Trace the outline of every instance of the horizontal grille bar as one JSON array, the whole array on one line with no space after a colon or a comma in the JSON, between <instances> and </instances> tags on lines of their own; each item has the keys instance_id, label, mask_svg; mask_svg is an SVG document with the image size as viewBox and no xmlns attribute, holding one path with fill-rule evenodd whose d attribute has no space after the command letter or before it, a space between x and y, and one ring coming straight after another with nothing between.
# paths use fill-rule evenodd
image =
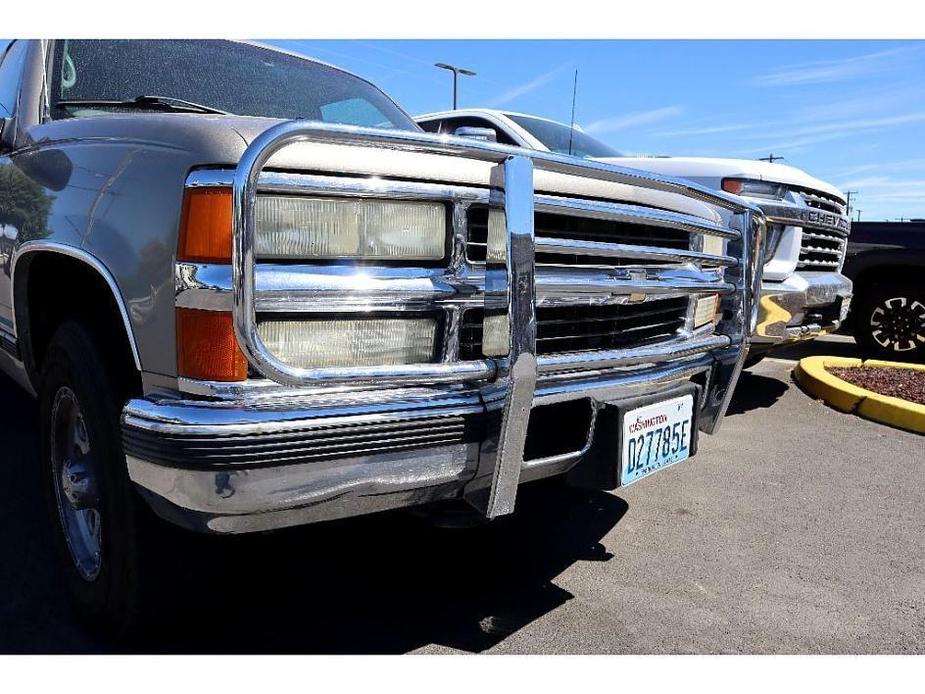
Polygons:
<instances>
[{"instance_id":1,"label":"horizontal grille bar","mask_svg":"<svg viewBox=\"0 0 925 694\"><path fill-rule=\"evenodd\" d=\"M536 238L536 265L599 265L604 257L606 265L627 265L640 263L638 258L616 253L614 248L605 248L619 244L637 249L652 248L685 251L690 250L690 234L684 230L662 226L650 226L626 221L593 217L578 217L538 211L534 216L534 234ZM470 262L484 263L487 249L489 208L484 205L473 205L468 212L468 236L467 255ZM646 259L652 264L680 262L673 257L658 257L654 253ZM594 254L594 244L582 247L582 243L597 244L598 253Z\"/></svg>"},{"instance_id":2,"label":"horizontal grille bar","mask_svg":"<svg viewBox=\"0 0 925 694\"><path fill-rule=\"evenodd\" d=\"M827 270L838 270L845 252L846 243L843 237L835 232L821 229L813 229L812 231L804 230L802 238L799 259L797 265L798 269Z\"/></svg>"},{"instance_id":3,"label":"horizontal grille bar","mask_svg":"<svg viewBox=\"0 0 925 694\"><path fill-rule=\"evenodd\" d=\"M807 191L801 191L801 195L808 206L813 208L820 209L842 215L846 212L843 204L835 198L818 193L814 193Z\"/></svg>"},{"instance_id":4,"label":"horizontal grille bar","mask_svg":"<svg viewBox=\"0 0 925 694\"><path fill-rule=\"evenodd\" d=\"M612 264L613 259L637 260L649 263L677 263L696 262L703 265L727 267L735 266L737 262L735 258L728 256L717 256L691 251L667 248L634 246L632 245L591 241L553 238L541 238L536 241L537 258L541 259L544 254L555 255L560 257L577 256L590 260L603 260L602 264Z\"/></svg>"},{"instance_id":5,"label":"horizontal grille bar","mask_svg":"<svg viewBox=\"0 0 925 694\"><path fill-rule=\"evenodd\" d=\"M646 207L640 207L619 203L544 195L537 195L535 207L537 212L605 220L640 225L655 226L681 230L687 233L708 234L731 239L740 238L738 232L720 224L689 215Z\"/></svg>"},{"instance_id":6,"label":"horizontal grille bar","mask_svg":"<svg viewBox=\"0 0 925 694\"><path fill-rule=\"evenodd\" d=\"M540 355L562 352L621 349L639 346L674 337L685 325L689 303L689 298L683 297L633 304L623 304L604 306L539 307L536 312L536 353ZM480 308L465 312L460 333L460 356L464 359L477 359L481 356L484 313Z\"/></svg>"},{"instance_id":7,"label":"horizontal grille bar","mask_svg":"<svg viewBox=\"0 0 925 694\"><path fill-rule=\"evenodd\" d=\"M721 349L729 346L731 342L729 336L710 334L709 335L684 338L661 342L657 344L620 350L564 353L538 357L538 372L545 373L561 371L582 370L625 367L651 363L659 363L705 353L711 350Z\"/></svg>"}]
</instances>

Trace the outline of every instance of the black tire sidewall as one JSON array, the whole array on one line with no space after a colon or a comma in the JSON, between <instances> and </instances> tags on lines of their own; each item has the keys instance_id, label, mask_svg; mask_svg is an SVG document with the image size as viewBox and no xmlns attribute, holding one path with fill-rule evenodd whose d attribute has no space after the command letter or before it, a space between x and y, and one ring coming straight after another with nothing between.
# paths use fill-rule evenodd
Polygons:
<instances>
[{"instance_id":1,"label":"black tire sidewall","mask_svg":"<svg viewBox=\"0 0 925 694\"><path fill-rule=\"evenodd\" d=\"M104 365L104 354L98 347L91 333L78 323L67 322L56 331L44 359L40 388L40 459L43 486L54 542L70 596L79 612L108 631L118 632L131 621L135 608L134 588L138 577L138 546L133 540L137 533L137 510L122 451L119 418L126 396ZM74 565L61 526L54 487L58 483L52 470L50 436L52 408L56 394L63 385L74 391L83 415L98 474L101 521L101 566L98 576L92 581L85 580Z\"/></svg>"},{"instance_id":2,"label":"black tire sidewall","mask_svg":"<svg viewBox=\"0 0 925 694\"><path fill-rule=\"evenodd\" d=\"M856 341L863 353L894 361L911 361L918 362L925 361L925 344L917 343L915 350L897 351L884 347L873 338L870 323L871 316L877 307L882 306L883 302L889 299L900 296L925 304L925 289L913 282L906 280L878 282L876 286L866 289L860 298L853 319L853 328Z\"/></svg>"}]
</instances>

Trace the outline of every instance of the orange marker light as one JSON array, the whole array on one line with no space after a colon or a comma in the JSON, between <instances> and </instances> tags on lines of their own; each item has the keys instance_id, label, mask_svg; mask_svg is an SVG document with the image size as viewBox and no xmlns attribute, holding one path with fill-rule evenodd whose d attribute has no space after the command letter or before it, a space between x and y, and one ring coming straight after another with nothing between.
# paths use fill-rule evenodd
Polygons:
<instances>
[{"instance_id":1,"label":"orange marker light","mask_svg":"<svg viewBox=\"0 0 925 694\"><path fill-rule=\"evenodd\" d=\"M248 370L246 358L239 347L234 332L231 313L182 308L176 310L176 325L178 376L194 379L216 381L241 381L246 379Z\"/></svg>"},{"instance_id":2,"label":"orange marker light","mask_svg":"<svg viewBox=\"0 0 925 694\"><path fill-rule=\"evenodd\" d=\"M722 189L727 192L735 194L740 194L743 189L743 183L741 180L733 179L724 179L722 182Z\"/></svg>"},{"instance_id":3,"label":"orange marker light","mask_svg":"<svg viewBox=\"0 0 925 694\"><path fill-rule=\"evenodd\" d=\"M186 191L183 206L178 248L178 260L189 262L216 263L230 263L232 250L232 188L222 187L213 188L191 188Z\"/></svg>"}]
</instances>

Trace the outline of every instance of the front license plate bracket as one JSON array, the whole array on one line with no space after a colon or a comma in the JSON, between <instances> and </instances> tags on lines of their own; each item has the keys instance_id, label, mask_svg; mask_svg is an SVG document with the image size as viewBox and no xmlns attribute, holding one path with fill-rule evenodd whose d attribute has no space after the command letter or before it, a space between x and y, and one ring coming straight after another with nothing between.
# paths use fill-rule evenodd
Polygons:
<instances>
[{"instance_id":1,"label":"front license plate bracket","mask_svg":"<svg viewBox=\"0 0 925 694\"><path fill-rule=\"evenodd\" d=\"M692 383L677 388L655 394L614 401L601 405L596 418L594 437L591 448L578 464L568 474L567 479L571 486L589 489L613 490L621 486L621 465L622 459L624 419L626 413L639 408L677 398L689 394L693 397L693 409L691 425L689 458L696 454L699 436L698 419L701 389L699 385Z\"/></svg>"}]
</instances>

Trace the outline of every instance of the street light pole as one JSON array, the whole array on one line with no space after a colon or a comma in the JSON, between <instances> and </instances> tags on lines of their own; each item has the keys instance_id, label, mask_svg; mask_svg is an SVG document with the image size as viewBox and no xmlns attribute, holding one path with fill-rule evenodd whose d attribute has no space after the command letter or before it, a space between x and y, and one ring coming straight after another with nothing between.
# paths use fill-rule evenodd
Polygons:
<instances>
[{"instance_id":1,"label":"street light pole","mask_svg":"<svg viewBox=\"0 0 925 694\"><path fill-rule=\"evenodd\" d=\"M474 76L478 73L467 69L444 63L436 63L435 67L448 70L453 73L453 109L456 110L458 103L457 97L458 91L458 76L461 74L465 76Z\"/></svg>"}]
</instances>

